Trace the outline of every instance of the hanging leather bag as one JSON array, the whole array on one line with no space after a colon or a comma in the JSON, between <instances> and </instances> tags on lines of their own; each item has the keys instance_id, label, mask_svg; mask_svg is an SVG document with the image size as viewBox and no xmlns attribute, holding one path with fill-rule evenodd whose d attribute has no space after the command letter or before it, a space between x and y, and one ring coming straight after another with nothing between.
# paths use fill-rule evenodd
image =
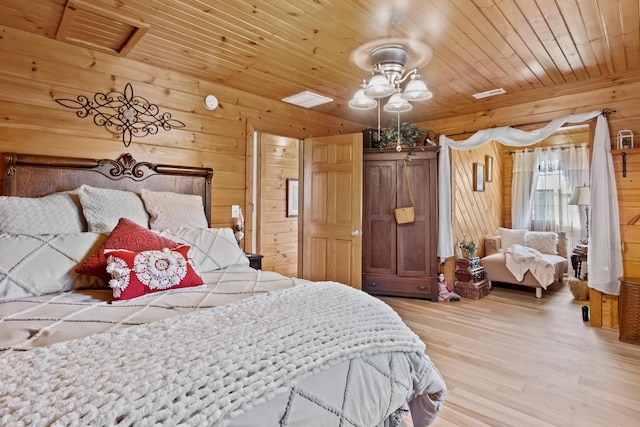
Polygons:
<instances>
[{"instance_id":1,"label":"hanging leather bag","mask_svg":"<svg viewBox=\"0 0 640 427\"><path fill-rule=\"evenodd\" d=\"M397 223L400 224L413 223L415 219L414 201L411 184L409 177L408 172L406 165L406 159L403 162L403 167L411 204L411 206L398 208L394 208L394 216Z\"/></svg>"}]
</instances>

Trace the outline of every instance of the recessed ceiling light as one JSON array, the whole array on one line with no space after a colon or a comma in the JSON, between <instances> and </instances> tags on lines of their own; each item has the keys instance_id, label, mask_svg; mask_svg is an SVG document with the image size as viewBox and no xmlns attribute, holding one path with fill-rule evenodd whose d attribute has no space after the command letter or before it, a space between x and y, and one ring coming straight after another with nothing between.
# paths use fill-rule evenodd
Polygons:
<instances>
[{"instance_id":1,"label":"recessed ceiling light","mask_svg":"<svg viewBox=\"0 0 640 427\"><path fill-rule=\"evenodd\" d=\"M472 96L477 99L479 99L493 96L506 93L506 91L502 88L498 88L496 89L474 94Z\"/></svg>"},{"instance_id":2,"label":"recessed ceiling light","mask_svg":"<svg viewBox=\"0 0 640 427\"><path fill-rule=\"evenodd\" d=\"M282 99L282 101L288 103L306 108L310 108L327 103L332 102L333 99L311 92L307 91L302 92Z\"/></svg>"}]
</instances>

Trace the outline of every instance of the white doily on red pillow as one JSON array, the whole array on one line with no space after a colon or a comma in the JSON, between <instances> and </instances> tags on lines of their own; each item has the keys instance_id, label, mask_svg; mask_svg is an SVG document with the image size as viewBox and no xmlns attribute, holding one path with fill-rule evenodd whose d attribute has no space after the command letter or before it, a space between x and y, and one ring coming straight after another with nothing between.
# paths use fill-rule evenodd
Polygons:
<instances>
[{"instance_id":1,"label":"white doily on red pillow","mask_svg":"<svg viewBox=\"0 0 640 427\"><path fill-rule=\"evenodd\" d=\"M107 257L107 272L112 276L109 285L113 290L114 299L131 299L145 294L169 289L203 285L203 281L190 262L188 255L190 247L186 245L182 245L175 248L137 252L122 249L104 250Z\"/></svg>"}]
</instances>

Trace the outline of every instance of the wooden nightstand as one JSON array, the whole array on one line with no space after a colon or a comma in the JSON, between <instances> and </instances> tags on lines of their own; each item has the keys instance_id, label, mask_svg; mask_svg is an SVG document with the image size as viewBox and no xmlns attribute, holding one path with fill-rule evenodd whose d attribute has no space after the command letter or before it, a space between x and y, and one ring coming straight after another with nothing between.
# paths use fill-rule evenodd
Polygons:
<instances>
[{"instance_id":1,"label":"wooden nightstand","mask_svg":"<svg viewBox=\"0 0 640 427\"><path fill-rule=\"evenodd\" d=\"M263 255L255 254L245 254L249 260L250 262L250 267L259 270L263 269L262 268L262 263Z\"/></svg>"}]
</instances>

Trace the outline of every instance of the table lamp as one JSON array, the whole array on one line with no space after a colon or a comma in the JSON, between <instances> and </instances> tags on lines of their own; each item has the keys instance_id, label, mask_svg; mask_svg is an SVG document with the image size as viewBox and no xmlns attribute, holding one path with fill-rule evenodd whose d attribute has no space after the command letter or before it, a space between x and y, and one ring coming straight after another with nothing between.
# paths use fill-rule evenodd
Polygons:
<instances>
[{"instance_id":1,"label":"table lamp","mask_svg":"<svg viewBox=\"0 0 640 427\"><path fill-rule=\"evenodd\" d=\"M590 188L587 186L576 186L568 202L568 205L573 205L580 206L585 208L586 220L585 224L586 232L586 238L589 239L589 216L590 194Z\"/></svg>"}]
</instances>

